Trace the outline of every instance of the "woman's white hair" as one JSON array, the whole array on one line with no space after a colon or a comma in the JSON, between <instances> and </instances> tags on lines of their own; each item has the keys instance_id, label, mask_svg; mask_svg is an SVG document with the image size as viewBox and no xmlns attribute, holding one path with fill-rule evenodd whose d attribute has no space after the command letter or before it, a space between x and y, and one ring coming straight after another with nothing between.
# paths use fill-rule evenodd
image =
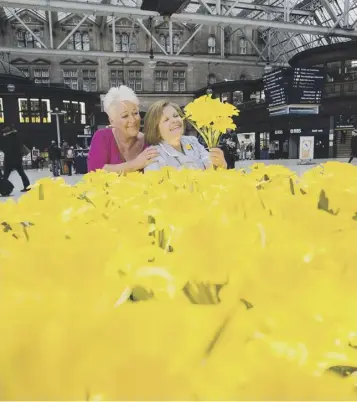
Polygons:
<instances>
[{"instance_id":1,"label":"woman's white hair","mask_svg":"<svg viewBox=\"0 0 357 402\"><path fill-rule=\"evenodd\" d=\"M104 111L109 115L112 108L122 102L127 101L139 105L139 100L137 96L133 90L125 85L121 85L120 87L112 87L105 96L103 102Z\"/></svg>"}]
</instances>

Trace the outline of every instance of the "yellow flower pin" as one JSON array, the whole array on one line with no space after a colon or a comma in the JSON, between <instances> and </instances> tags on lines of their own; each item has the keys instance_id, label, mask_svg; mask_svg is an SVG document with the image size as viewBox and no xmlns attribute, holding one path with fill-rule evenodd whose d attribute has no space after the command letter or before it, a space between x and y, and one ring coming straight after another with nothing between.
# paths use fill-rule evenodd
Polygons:
<instances>
[{"instance_id":1,"label":"yellow flower pin","mask_svg":"<svg viewBox=\"0 0 357 402\"><path fill-rule=\"evenodd\" d=\"M188 150L192 150L192 146L190 144L186 144L185 148Z\"/></svg>"}]
</instances>

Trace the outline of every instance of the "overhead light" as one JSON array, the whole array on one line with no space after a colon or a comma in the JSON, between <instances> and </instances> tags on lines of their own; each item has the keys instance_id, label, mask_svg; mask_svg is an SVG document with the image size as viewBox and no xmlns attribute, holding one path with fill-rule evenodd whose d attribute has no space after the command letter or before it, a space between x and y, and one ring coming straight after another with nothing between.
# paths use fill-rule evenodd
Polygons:
<instances>
[{"instance_id":1,"label":"overhead light","mask_svg":"<svg viewBox=\"0 0 357 402\"><path fill-rule=\"evenodd\" d=\"M148 64L151 69L155 69L157 64L156 60L152 59L150 59L148 63Z\"/></svg>"}]
</instances>

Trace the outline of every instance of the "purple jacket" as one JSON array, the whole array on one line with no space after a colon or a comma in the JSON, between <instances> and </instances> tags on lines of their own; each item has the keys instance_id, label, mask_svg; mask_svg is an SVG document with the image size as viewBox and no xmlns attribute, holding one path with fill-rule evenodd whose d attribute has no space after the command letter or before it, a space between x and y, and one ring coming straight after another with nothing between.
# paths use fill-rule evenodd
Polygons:
<instances>
[{"instance_id":1,"label":"purple jacket","mask_svg":"<svg viewBox=\"0 0 357 402\"><path fill-rule=\"evenodd\" d=\"M120 164L126 162L121 156L119 150L112 132L112 128L104 128L106 129L101 129L95 132L91 144L88 156L88 171L94 171L99 169L103 169L104 165L109 164Z\"/></svg>"}]
</instances>

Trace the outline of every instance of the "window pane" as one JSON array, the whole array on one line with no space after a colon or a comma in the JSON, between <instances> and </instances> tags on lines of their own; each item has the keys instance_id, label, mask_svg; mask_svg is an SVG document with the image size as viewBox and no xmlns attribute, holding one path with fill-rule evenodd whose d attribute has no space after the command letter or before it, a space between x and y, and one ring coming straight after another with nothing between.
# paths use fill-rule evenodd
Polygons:
<instances>
[{"instance_id":1,"label":"window pane","mask_svg":"<svg viewBox=\"0 0 357 402\"><path fill-rule=\"evenodd\" d=\"M173 83L173 91L178 92L179 90L179 85L177 80L174 80Z\"/></svg>"},{"instance_id":2,"label":"window pane","mask_svg":"<svg viewBox=\"0 0 357 402\"><path fill-rule=\"evenodd\" d=\"M129 38L127 34L123 33L125 34L122 34L121 39L122 47L122 51L128 51Z\"/></svg>"},{"instance_id":3,"label":"window pane","mask_svg":"<svg viewBox=\"0 0 357 402\"><path fill-rule=\"evenodd\" d=\"M168 79L167 81L166 79L162 81L162 85L163 91L167 91L169 90Z\"/></svg>"},{"instance_id":4,"label":"window pane","mask_svg":"<svg viewBox=\"0 0 357 402\"><path fill-rule=\"evenodd\" d=\"M90 81L88 80L83 80L83 90L85 91L89 91L90 89Z\"/></svg>"},{"instance_id":5,"label":"window pane","mask_svg":"<svg viewBox=\"0 0 357 402\"><path fill-rule=\"evenodd\" d=\"M186 89L185 83L186 82L182 81L180 83L180 91L185 91Z\"/></svg>"},{"instance_id":6,"label":"window pane","mask_svg":"<svg viewBox=\"0 0 357 402\"><path fill-rule=\"evenodd\" d=\"M83 33L82 36L83 47L82 47L84 51L89 51L90 49L90 41L89 34L87 33Z\"/></svg>"},{"instance_id":7,"label":"window pane","mask_svg":"<svg viewBox=\"0 0 357 402\"><path fill-rule=\"evenodd\" d=\"M162 90L161 87L161 82L160 80L156 80L155 83L155 89L156 91L160 91Z\"/></svg>"},{"instance_id":8,"label":"window pane","mask_svg":"<svg viewBox=\"0 0 357 402\"><path fill-rule=\"evenodd\" d=\"M142 84L141 79L140 81L136 81L136 91L142 91Z\"/></svg>"},{"instance_id":9,"label":"window pane","mask_svg":"<svg viewBox=\"0 0 357 402\"><path fill-rule=\"evenodd\" d=\"M131 52L135 52L137 48L137 39L135 34L132 34L130 40L130 50Z\"/></svg>"},{"instance_id":10,"label":"window pane","mask_svg":"<svg viewBox=\"0 0 357 402\"><path fill-rule=\"evenodd\" d=\"M76 50L82 50L82 36L80 32L76 32L74 35L74 39L75 47Z\"/></svg>"}]
</instances>

